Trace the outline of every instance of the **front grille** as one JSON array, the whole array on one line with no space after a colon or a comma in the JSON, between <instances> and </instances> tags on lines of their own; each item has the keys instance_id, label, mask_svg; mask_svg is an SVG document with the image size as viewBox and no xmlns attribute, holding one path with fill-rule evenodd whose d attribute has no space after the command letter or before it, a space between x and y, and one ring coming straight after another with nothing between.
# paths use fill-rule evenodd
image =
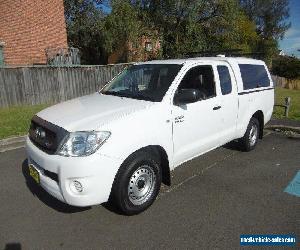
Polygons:
<instances>
[{"instance_id":1,"label":"front grille","mask_svg":"<svg viewBox=\"0 0 300 250\"><path fill-rule=\"evenodd\" d=\"M64 129L49 122L44 120L37 116L34 116L31 121L31 123L29 131L29 137L32 142L40 149L45 152L49 154L55 154L58 149L64 138L68 135L68 131L64 130Z\"/></svg>"}]
</instances>

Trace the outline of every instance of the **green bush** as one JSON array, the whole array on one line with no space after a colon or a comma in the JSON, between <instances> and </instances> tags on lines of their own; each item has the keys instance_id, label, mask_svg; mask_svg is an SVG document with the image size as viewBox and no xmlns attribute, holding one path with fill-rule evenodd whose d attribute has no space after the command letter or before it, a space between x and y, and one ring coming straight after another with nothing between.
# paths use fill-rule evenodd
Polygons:
<instances>
[{"instance_id":1,"label":"green bush","mask_svg":"<svg viewBox=\"0 0 300 250\"><path fill-rule=\"evenodd\" d=\"M283 77L290 79L295 79L300 78L300 61L299 59L295 57L283 56L278 56L277 58L273 59L272 64L272 73L275 75Z\"/></svg>"}]
</instances>

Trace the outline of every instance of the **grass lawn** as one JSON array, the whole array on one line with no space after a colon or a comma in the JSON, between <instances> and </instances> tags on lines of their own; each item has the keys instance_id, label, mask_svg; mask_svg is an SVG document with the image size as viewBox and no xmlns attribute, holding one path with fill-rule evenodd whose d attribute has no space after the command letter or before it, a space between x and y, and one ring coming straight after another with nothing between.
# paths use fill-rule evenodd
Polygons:
<instances>
[{"instance_id":1,"label":"grass lawn","mask_svg":"<svg viewBox=\"0 0 300 250\"><path fill-rule=\"evenodd\" d=\"M24 106L18 107L4 108L0 108L0 139L1 139L13 136L23 135L27 133L30 123L32 116L41 110L47 107L49 105L36 105L34 106Z\"/></svg>"},{"instance_id":2,"label":"grass lawn","mask_svg":"<svg viewBox=\"0 0 300 250\"><path fill-rule=\"evenodd\" d=\"M296 120L300 121L300 90L292 90L281 88L275 88L275 104L283 104L285 103L284 98L287 97L291 97L291 106L289 112L289 119ZM285 118L284 115L284 108L282 107L276 107L274 108L273 117L276 118Z\"/></svg>"},{"instance_id":3,"label":"grass lawn","mask_svg":"<svg viewBox=\"0 0 300 250\"><path fill-rule=\"evenodd\" d=\"M49 105L36 105L34 106L28 106L5 108L0 108L0 139L1 139L13 136L23 135L27 133L32 116ZM291 90L280 88L275 88L275 104L284 104L284 97L291 96L291 106L289 114L289 119L298 120L300 121L300 90ZM284 118L284 108L279 107L275 107L273 115L274 118Z\"/></svg>"}]
</instances>

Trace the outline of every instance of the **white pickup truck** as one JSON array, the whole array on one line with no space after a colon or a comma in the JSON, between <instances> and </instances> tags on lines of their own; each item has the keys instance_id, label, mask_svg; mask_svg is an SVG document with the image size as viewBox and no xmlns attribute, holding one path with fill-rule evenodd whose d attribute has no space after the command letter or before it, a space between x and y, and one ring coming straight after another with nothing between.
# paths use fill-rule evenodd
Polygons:
<instances>
[{"instance_id":1,"label":"white pickup truck","mask_svg":"<svg viewBox=\"0 0 300 250\"><path fill-rule=\"evenodd\" d=\"M124 213L130 215L139 213L149 207L154 201L160 190L161 182L170 185L170 171L184 162L238 138L242 148L246 151L252 150L263 135L263 127L271 118L274 102L274 88L268 69L263 61L244 58L214 57L153 61L134 64L126 69L113 79L98 92L49 107L33 116L26 144L28 157L29 173L47 192L61 201L74 206L88 206L111 201Z\"/></svg>"}]
</instances>

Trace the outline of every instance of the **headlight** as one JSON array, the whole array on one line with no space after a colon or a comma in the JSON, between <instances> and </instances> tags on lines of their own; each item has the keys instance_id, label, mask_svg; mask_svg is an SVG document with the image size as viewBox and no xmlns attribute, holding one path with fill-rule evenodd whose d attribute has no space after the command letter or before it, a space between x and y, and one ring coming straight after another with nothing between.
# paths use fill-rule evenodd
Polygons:
<instances>
[{"instance_id":1,"label":"headlight","mask_svg":"<svg viewBox=\"0 0 300 250\"><path fill-rule=\"evenodd\" d=\"M59 151L58 152L59 155L68 156L78 157L79 156L87 156L93 154L109 137L111 133L107 131L101 131L99 132L95 131L91 131L89 132L73 132L68 135L70 136L66 138Z\"/></svg>"}]
</instances>

